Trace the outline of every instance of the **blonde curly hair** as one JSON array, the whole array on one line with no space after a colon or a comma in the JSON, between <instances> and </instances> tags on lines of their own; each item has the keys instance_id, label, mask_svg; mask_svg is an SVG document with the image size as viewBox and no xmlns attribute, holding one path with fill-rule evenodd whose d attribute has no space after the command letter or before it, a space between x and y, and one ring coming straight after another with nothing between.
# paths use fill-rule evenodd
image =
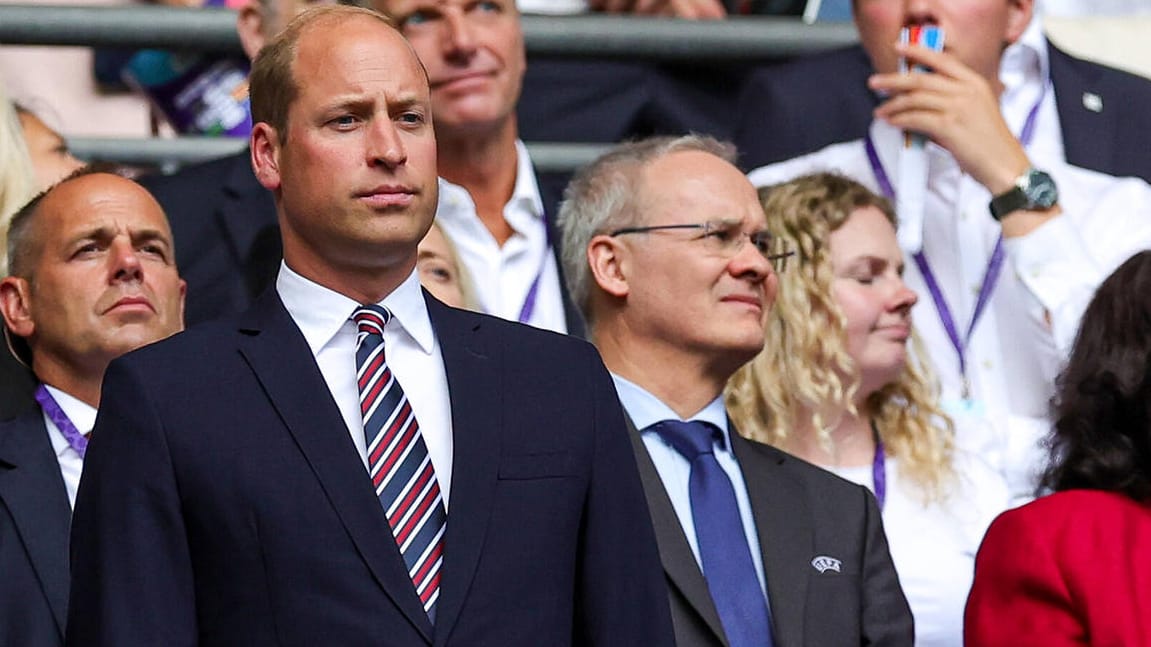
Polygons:
<instances>
[{"instance_id":1,"label":"blonde curly hair","mask_svg":"<svg viewBox=\"0 0 1151 647\"><path fill-rule=\"evenodd\" d=\"M861 376L846 348L846 320L833 295L829 238L858 208L877 207L895 227L896 218L890 203L853 180L831 173L818 173L759 190L769 228L779 244L797 251L798 267L780 274L778 296L765 324L767 343L764 350L732 377L726 389L726 402L733 422L744 436L785 449L794 449L790 431L811 424L821 445L829 452L835 452L831 431L844 415L858 415L855 400ZM916 336L912 337L908 362L897 380L866 397L864 415L868 415L878 430L888 456L898 457L900 472L922 489L925 501L944 499L953 476L954 425L938 405L938 391L929 369L920 358L927 356Z\"/></svg>"},{"instance_id":2,"label":"blonde curly hair","mask_svg":"<svg viewBox=\"0 0 1151 647\"><path fill-rule=\"evenodd\" d=\"M15 212L34 196L36 189L32 164L26 147L20 122L14 106L7 95L2 83L0 83L0 276L7 276L7 232L10 219Z\"/></svg>"}]
</instances>

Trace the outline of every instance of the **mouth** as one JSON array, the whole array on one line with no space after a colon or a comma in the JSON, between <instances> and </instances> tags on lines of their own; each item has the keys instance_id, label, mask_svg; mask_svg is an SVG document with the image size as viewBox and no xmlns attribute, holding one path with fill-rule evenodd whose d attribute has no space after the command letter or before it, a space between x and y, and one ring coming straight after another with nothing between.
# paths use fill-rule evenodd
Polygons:
<instances>
[{"instance_id":1,"label":"mouth","mask_svg":"<svg viewBox=\"0 0 1151 647\"><path fill-rule=\"evenodd\" d=\"M763 312L763 299L753 295L730 295L721 299L722 302L735 304L744 306L757 312Z\"/></svg>"},{"instance_id":2,"label":"mouth","mask_svg":"<svg viewBox=\"0 0 1151 647\"><path fill-rule=\"evenodd\" d=\"M126 296L121 298L114 303L105 311L105 314L116 312L140 312L155 313L155 309L150 300L142 296Z\"/></svg>"},{"instance_id":3,"label":"mouth","mask_svg":"<svg viewBox=\"0 0 1151 647\"><path fill-rule=\"evenodd\" d=\"M417 189L410 187L398 185L381 185L368 190L356 193L356 198L374 208L383 209L387 208L406 207L411 205L419 193Z\"/></svg>"},{"instance_id":4,"label":"mouth","mask_svg":"<svg viewBox=\"0 0 1151 647\"><path fill-rule=\"evenodd\" d=\"M469 72L457 74L445 78L433 80L429 85L432 91L449 87L454 87L485 82L494 76L494 72L484 71L469 71Z\"/></svg>"},{"instance_id":5,"label":"mouth","mask_svg":"<svg viewBox=\"0 0 1151 647\"><path fill-rule=\"evenodd\" d=\"M910 324L894 324L883 326L876 329L876 331L888 337L894 341L901 342L905 342L909 339L911 332L911 328Z\"/></svg>"}]
</instances>

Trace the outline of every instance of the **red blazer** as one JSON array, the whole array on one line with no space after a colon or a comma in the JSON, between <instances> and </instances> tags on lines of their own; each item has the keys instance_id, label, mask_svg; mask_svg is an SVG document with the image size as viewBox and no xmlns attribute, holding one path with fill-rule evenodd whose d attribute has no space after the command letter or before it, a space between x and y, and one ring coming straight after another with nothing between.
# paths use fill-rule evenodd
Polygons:
<instances>
[{"instance_id":1,"label":"red blazer","mask_svg":"<svg viewBox=\"0 0 1151 647\"><path fill-rule=\"evenodd\" d=\"M969 647L1054 647L1074 645L1139 647L1151 645L1151 504L1140 504L1120 494L1087 490L1070 490L1042 498L1025 506L1003 513L989 528L976 558L974 582L968 599L965 616L965 644Z\"/></svg>"}]
</instances>

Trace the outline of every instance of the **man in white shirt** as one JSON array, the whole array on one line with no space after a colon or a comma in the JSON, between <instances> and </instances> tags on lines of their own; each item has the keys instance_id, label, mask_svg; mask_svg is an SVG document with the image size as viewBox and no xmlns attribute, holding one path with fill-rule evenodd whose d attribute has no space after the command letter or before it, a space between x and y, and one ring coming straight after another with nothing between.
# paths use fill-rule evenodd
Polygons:
<instances>
[{"instance_id":1,"label":"man in white shirt","mask_svg":"<svg viewBox=\"0 0 1151 647\"><path fill-rule=\"evenodd\" d=\"M771 263L778 261L755 190L733 163L734 149L707 137L653 138L616 147L576 175L561 212L565 266L573 294L585 312L594 341L612 375L626 413L668 583L677 645L751 645L912 644L912 618L891 561L876 502L867 491L770 447L743 439L729 424L722 396L727 379L764 347L764 315L774 302L777 280Z\"/></svg>"},{"instance_id":2,"label":"man in white shirt","mask_svg":"<svg viewBox=\"0 0 1151 647\"><path fill-rule=\"evenodd\" d=\"M557 206L568 177L537 174L518 134L516 114L526 63L522 28L514 0L375 0L374 7L394 18L426 67L431 84L441 186L437 221L456 246L475 285L482 310L490 314L544 328L582 336L583 325L576 310L568 301L557 257L554 224Z\"/></svg>"},{"instance_id":3,"label":"man in white shirt","mask_svg":"<svg viewBox=\"0 0 1151 647\"><path fill-rule=\"evenodd\" d=\"M1043 438L1053 382L1077 330L1080 313L1101 279L1134 252L1151 245L1151 188L1141 180L1115 178L1066 164L1058 146L1058 118L1050 84L1041 79L1041 63L1020 63L1018 75L1035 66L1030 83L1000 72L1003 49L1022 38L1031 19L1031 0L981 0L965 3L856 0L856 22L876 71L868 87L889 98L881 103L866 137L751 172L751 181L760 187L816 170L838 170L893 198L899 206L901 247L909 258L907 282L931 306L916 318L916 326L941 377L944 403L960 419L960 443L981 451L998 453L1014 494L1021 498L1034 493L1033 471L1044 461ZM944 52L896 45L901 26L939 25L947 36ZM904 130L926 134L930 141L919 163L905 149ZM900 56L935 73L898 74ZM991 430L990 435L970 431L975 426ZM1016 103L1030 108L1009 110Z\"/></svg>"},{"instance_id":4,"label":"man in white shirt","mask_svg":"<svg viewBox=\"0 0 1151 647\"><path fill-rule=\"evenodd\" d=\"M370 9L330 5L303 13L265 46L252 65L251 96L254 125L250 145L255 176L275 197L284 257L274 288L238 316L200 326L113 363L106 375L102 405L73 520L73 579L67 642L74 646L232 645L671 645L671 627L650 523L612 383L592 347L577 339L446 306L423 295L417 271L418 244L431 225L437 200L436 147L427 77L413 50L391 22Z\"/></svg>"},{"instance_id":5,"label":"man in white shirt","mask_svg":"<svg viewBox=\"0 0 1151 647\"><path fill-rule=\"evenodd\" d=\"M100 401L101 381L110 361L124 353L182 330L184 284L177 274L171 234L162 210L148 192L131 180L106 173L82 171L60 182L15 214L9 230L9 276L0 281L0 305L11 347L33 370L39 383L35 395L40 408L0 424L0 573L0 644L42 647L63 645L68 591L68 527L87 444Z\"/></svg>"}]
</instances>

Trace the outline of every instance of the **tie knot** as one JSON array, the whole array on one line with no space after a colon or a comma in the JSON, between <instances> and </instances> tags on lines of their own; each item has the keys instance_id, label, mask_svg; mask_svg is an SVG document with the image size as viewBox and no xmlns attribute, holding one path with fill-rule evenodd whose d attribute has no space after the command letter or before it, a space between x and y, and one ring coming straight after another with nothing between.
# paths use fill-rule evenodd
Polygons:
<instances>
[{"instance_id":1,"label":"tie knot","mask_svg":"<svg viewBox=\"0 0 1151 647\"><path fill-rule=\"evenodd\" d=\"M378 335L382 337L384 329L392 317L391 313L387 308L374 304L360 305L353 313L352 318L357 324L358 335Z\"/></svg>"},{"instance_id":2,"label":"tie knot","mask_svg":"<svg viewBox=\"0 0 1151 647\"><path fill-rule=\"evenodd\" d=\"M711 423L700 421L693 421L665 420L654 424L648 428L654 431L689 461L694 461L699 455L715 453L713 441L721 437L721 430Z\"/></svg>"}]
</instances>

